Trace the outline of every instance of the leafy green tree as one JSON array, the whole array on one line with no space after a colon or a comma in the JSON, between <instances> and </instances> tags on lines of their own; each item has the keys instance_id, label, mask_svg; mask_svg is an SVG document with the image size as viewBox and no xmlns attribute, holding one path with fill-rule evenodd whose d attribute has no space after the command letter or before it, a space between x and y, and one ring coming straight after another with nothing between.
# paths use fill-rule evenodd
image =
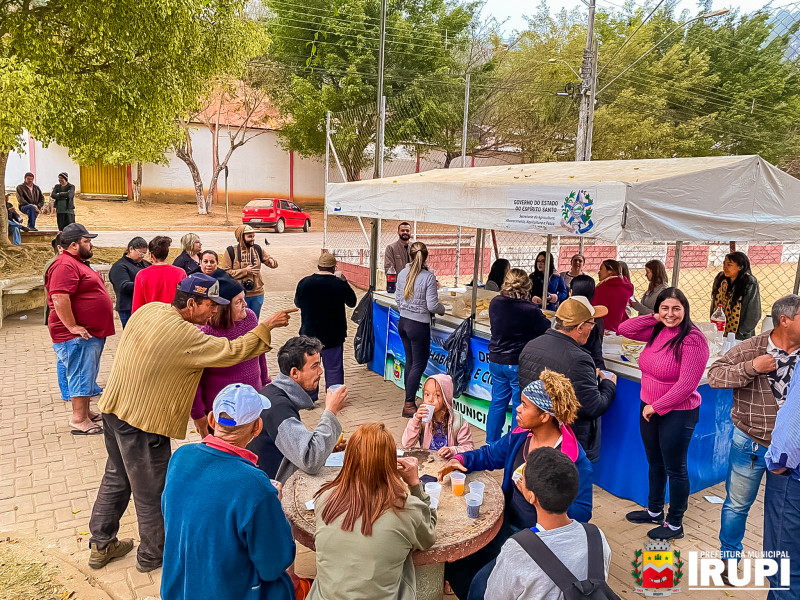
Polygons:
<instances>
[{"instance_id":1,"label":"leafy green tree","mask_svg":"<svg viewBox=\"0 0 800 600\"><path fill-rule=\"evenodd\" d=\"M337 122L337 154L348 179L355 179L369 160L367 150L374 143L375 109L363 108L375 105L377 93L377 59L378 55L380 4L377 0L311 0L300 7L277 0L266 0L270 13L267 22L273 45L269 58L283 74L271 91L287 121L280 131L282 145L307 157L323 157L325 150L325 121L327 111L343 114ZM388 102L414 89L416 84L425 79L441 80L442 76L450 77L453 69L451 52L468 44L470 25L479 6L475 3L458 4L443 0L390 0L388 4L384 93ZM392 146L392 131L409 141L419 137L411 124L395 123L392 128L387 126L386 146Z\"/></svg>"}]
</instances>

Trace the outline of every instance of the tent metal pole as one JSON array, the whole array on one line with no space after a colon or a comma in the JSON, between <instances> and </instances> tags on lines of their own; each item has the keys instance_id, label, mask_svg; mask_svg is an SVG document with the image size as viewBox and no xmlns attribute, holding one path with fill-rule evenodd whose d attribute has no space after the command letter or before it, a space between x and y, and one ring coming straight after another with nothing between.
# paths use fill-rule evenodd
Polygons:
<instances>
[{"instance_id":1,"label":"tent metal pole","mask_svg":"<svg viewBox=\"0 0 800 600\"><path fill-rule=\"evenodd\" d=\"M485 229L479 229L476 231L476 252L474 258L473 283L472 288L472 297L471 318L474 320L476 316L478 285L477 286L479 263L479 256L477 252L477 248L482 245Z\"/></svg>"},{"instance_id":2,"label":"tent metal pole","mask_svg":"<svg viewBox=\"0 0 800 600\"><path fill-rule=\"evenodd\" d=\"M329 182L330 158L330 131L331 111L327 111L326 122L326 138L325 161L325 172L324 176L325 184L325 190L323 218L323 249L327 249L327 234L328 224L327 201L327 185Z\"/></svg>"},{"instance_id":3,"label":"tent metal pole","mask_svg":"<svg viewBox=\"0 0 800 600\"><path fill-rule=\"evenodd\" d=\"M480 265L479 274L480 280L482 283L482 277L484 273L484 258L486 241L485 233L481 236L480 253ZM476 253L478 250L477 238L476 240ZM474 285L476 282L476 280L473 280Z\"/></svg>"},{"instance_id":4,"label":"tent metal pole","mask_svg":"<svg viewBox=\"0 0 800 600\"><path fill-rule=\"evenodd\" d=\"M377 279L378 248L379 230L379 219L373 218L371 227L370 250L369 264L370 266L370 286L372 290L376 289Z\"/></svg>"},{"instance_id":5,"label":"tent metal pole","mask_svg":"<svg viewBox=\"0 0 800 600\"><path fill-rule=\"evenodd\" d=\"M461 247L462 227L458 225L457 230L457 242L456 251L455 274L454 287L458 287L459 279L460 267L461 251Z\"/></svg>"},{"instance_id":6,"label":"tent metal pole","mask_svg":"<svg viewBox=\"0 0 800 600\"><path fill-rule=\"evenodd\" d=\"M674 262L673 266L672 279L671 283L672 287L678 287L679 283L680 268L682 253L682 249L683 241L676 241L675 244Z\"/></svg>"},{"instance_id":7,"label":"tent metal pole","mask_svg":"<svg viewBox=\"0 0 800 600\"><path fill-rule=\"evenodd\" d=\"M800 290L800 259L798 259L798 263L796 273L793 289L793 294L797 295L798 294L798 290Z\"/></svg>"},{"instance_id":8,"label":"tent metal pole","mask_svg":"<svg viewBox=\"0 0 800 600\"><path fill-rule=\"evenodd\" d=\"M541 297L542 299L542 310L548 309L547 308L549 281L550 260L552 248L552 235L548 234L547 236L545 260L543 275L543 292ZM536 268L534 264L534 270Z\"/></svg>"}]
</instances>

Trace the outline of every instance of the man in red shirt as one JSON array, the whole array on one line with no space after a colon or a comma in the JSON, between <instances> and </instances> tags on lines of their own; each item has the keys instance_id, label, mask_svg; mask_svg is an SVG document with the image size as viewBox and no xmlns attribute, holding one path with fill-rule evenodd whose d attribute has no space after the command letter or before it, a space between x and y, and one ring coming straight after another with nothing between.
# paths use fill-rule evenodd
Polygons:
<instances>
[{"instance_id":1,"label":"man in red shirt","mask_svg":"<svg viewBox=\"0 0 800 600\"><path fill-rule=\"evenodd\" d=\"M164 236L156 236L149 242L148 247L150 255L151 266L139 271L136 275L134 282L134 288L132 304L132 313L145 304L152 302L172 303L178 285L186 276L186 272L181 268L166 263L172 238Z\"/></svg>"},{"instance_id":2,"label":"man in red shirt","mask_svg":"<svg viewBox=\"0 0 800 600\"><path fill-rule=\"evenodd\" d=\"M97 234L90 234L83 225L74 223L66 226L61 233L61 244L64 250L53 262L45 275L45 284L49 310L48 327L56 354L66 367L67 380L72 401L73 413L70 426L74 435L90 435L101 434L104 429L93 420L99 420L101 416L89 412L89 399L94 391L100 360L106 337L115 334L113 304L101 276L88 266L88 260L93 256L91 239Z\"/></svg>"}]
</instances>

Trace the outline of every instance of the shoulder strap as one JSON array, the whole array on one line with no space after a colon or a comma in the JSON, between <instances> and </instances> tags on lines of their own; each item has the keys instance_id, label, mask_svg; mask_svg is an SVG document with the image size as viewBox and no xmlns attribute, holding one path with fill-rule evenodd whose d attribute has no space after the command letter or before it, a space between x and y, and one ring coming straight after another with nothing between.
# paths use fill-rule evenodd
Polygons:
<instances>
[{"instance_id":1,"label":"shoulder strap","mask_svg":"<svg viewBox=\"0 0 800 600\"><path fill-rule=\"evenodd\" d=\"M605 581L604 554L601 535L599 529L594 524L588 523L581 523L587 535L588 551L588 579L595 581Z\"/></svg>"},{"instance_id":2,"label":"shoulder strap","mask_svg":"<svg viewBox=\"0 0 800 600\"><path fill-rule=\"evenodd\" d=\"M231 267L233 267L234 257L234 250L233 246L228 246L227 248L227 252L231 261Z\"/></svg>"},{"instance_id":3,"label":"shoulder strap","mask_svg":"<svg viewBox=\"0 0 800 600\"><path fill-rule=\"evenodd\" d=\"M263 256L264 256L262 248L257 244L254 244L254 249L256 250L259 261L259 263L265 263Z\"/></svg>"},{"instance_id":4,"label":"shoulder strap","mask_svg":"<svg viewBox=\"0 0 800 600\"><path fill-rule=\"evenodd\" d=\"M540 537L527 528L511 536L528 554L565 595L578 580L572 573L540 538Z\"/></svg>"}]
</instances>

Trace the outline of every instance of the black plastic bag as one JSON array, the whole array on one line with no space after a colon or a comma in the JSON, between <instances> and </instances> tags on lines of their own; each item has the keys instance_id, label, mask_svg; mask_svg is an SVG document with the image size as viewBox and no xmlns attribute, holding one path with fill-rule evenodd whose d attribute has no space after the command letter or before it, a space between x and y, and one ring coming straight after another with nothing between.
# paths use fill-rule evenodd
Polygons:
<instances>
[{"instance_id":1,"label":"black plastic bag","mask_svg":"<svg viewBox=\"0 0 800 600\"><path fill-rule=\"evenodd\" d=\"M355 323L360 323L363 317L366 312L372 313L373 293L372 287L370 288L357 305L352 314L351 321Z\"/></svg>"},{"instance_id":2,"label":"black plastic bag","mask_svg":"<svg viewBox=\"0 0 800 600\"><path fill-rule=\"evenodd\" d=\"M443 343L443 348L449 352L445 363L447 374L453 379L453 394L456 398L465 392L469 381L470 373L470 340L472 333L472 318L466 318Z\"/></svg>"},{"instance_id":3,"label":"black plastic bag","mask_svg":"<svg viewBox=\"0 0 800 600\"><path fill-rule=\"evenodd\" d=\"M356 312L360 312L359 324L354 339L354 352L355 358L358 364L364 364L368 363L372 360L374 352L374 335L373 330L372 291L370 290L364 296L354 312L354 317Z\"/></svg>"}]
</instances>

